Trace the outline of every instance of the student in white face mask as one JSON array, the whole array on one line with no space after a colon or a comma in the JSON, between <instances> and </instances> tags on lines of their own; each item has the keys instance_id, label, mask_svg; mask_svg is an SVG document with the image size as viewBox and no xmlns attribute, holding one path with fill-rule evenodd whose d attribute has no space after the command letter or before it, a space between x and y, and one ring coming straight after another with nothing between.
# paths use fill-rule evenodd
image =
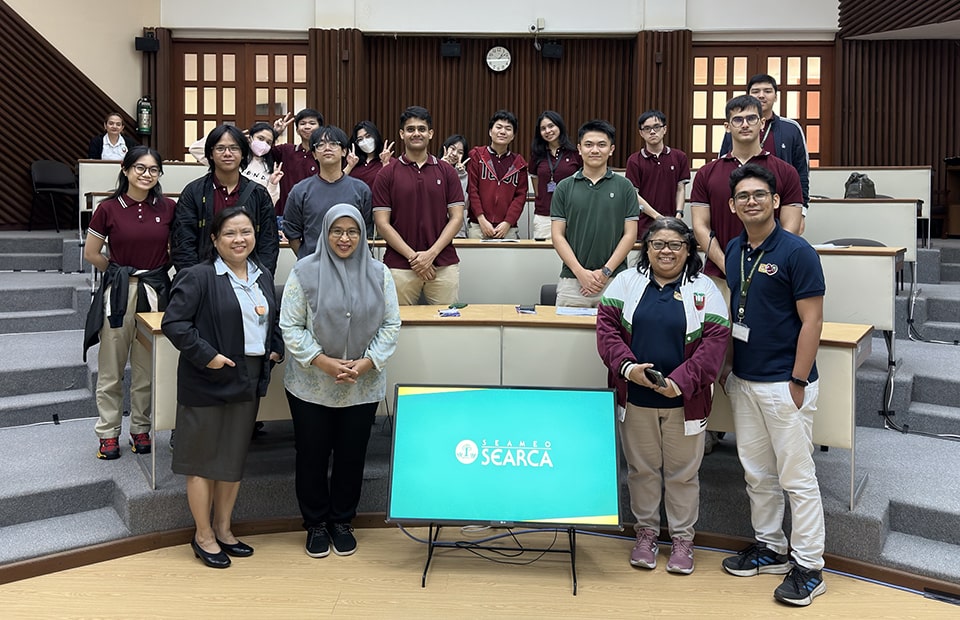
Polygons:
<instances>
[{"instance_id":1,"label":"student in white face mask","mask_svg":"<svg viewBox=\"0 0 960 620\"><path fill-rule=\"evenodd\" d=\"M353 129L347 154L345 173L364 182L372 189L375 178L381 169L390 164L393 154L394 142L385 144L380 132L374 123L366 120L358 123Z\"/></svg>"},{"instance_id":2,"label":"student in white face mask","mask_svg":"<svg viewBox=\"0 0 960 620\"><path fill-rule=\"evenodd\" d=\"M277 137L277 133L269 123L263 122L255 122L250 128L244 132L249 141L251 154L247 166L241 170L241 174L266 188L275 206L280 194L279 184L280 179L283 175L281 163L275 161L271 153L271 149ZM208 165L207 159L204 154L206 135L190 146L189 151L201 164Z\"/></svg>"}]
</instances>

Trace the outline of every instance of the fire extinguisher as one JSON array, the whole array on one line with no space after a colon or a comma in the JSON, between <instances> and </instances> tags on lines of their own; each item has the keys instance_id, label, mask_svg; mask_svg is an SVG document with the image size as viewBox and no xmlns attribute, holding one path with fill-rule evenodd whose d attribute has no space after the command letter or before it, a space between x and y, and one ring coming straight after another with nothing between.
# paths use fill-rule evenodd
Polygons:
<instances>
[{"instance_id":1,"label":"fire extinguisher","mask_svg":"<svg viewBox=\"0 0 960 620\"><path fill-rule=\"evenodd\" d=\"M148 96L145 95L137 101L137 133L147 135L152 134L152 125L153 115L152 104Z\"/></svg>"}]
</instances>

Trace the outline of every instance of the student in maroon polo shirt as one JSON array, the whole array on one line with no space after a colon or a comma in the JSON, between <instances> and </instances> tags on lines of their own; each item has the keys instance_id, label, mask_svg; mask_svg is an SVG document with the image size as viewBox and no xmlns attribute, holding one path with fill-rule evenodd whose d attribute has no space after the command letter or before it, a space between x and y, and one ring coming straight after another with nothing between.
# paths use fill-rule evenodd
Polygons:
<instances>
[{"instance_id":1,"label":"student in maroon polo shirt","mask_svg":"<svg viewBox=\"0 0 960 620\"><path fill-rule=\"evenodd\" d=\"M743 231L743 225L729 206L731 195L729 182L731 173L742 165L749 163L757 164L771 171L776 178L780 199L779 218L781 226L790 233L799 234L802 218L803 195L797 171L790 165L762 148L760 138L762 105L755 97L745 95L733 98L727 103L725 129L731 136L733 146L731 152L703 166L695 176L691 194L693 228L698 243L704 250L706 256L704 272L715 279L722 291L726 290L724 281L725 267L724 250L729 242Z\"/></svg>"},{"instance_id":2,"label":"student in maroon polo shirt","mask_svg":"<svg viewBox=\"0 0 960 620\"><path fill-rule=\"evenodd\" d=\"M428 304L449 304L457 301L459 289L459 260L451 241L462 226L464 198L458 174L452 165L428 153L429 143L433 136L432 117L424 107L413 106L406 109L400 116L400 138L404 145L404 152L395 163L383 169L375 179L373 193L374 220L377 228L388 245L384 260L395 280L400 305L415 305L423 292Z\"/></svg>"},{"instance_id":3,"label":"student in maroon polo shirt","mask_svg":"<svg viewBox=\"0 0 960 620\"><path fill-rule=\"evenodd\" d=\"M528 170L536 177L533 226L532 236L536 240L551 240L551 227L550 208L553 195L557 185L560 181L575 174L582 166L582 160L576 146L569 138L564 120L559 113L547 109L538 117L531 148L531 160Z\"/></svg>"},{"instance_id":4,"label":"student in maroon polo shirt","mask_svg":"<svg viewBox=\"0 0 960 620\"><path fill-rule=\"evenodd\" d=\"M667 132L667 120L665 114L658 110L649 110L640 115L638 122L639 132L645 146L628 158L626 169L626 178L631 181L641 197L653 207L656 211L665 216L682 218L685 204L685 185L690 181L690 170L687 156L684 152L666 145L663 140ZM638 239L642 239L653 220L648 217L641 217L638 226Z\"/></svg>"},{"instance_id":5,"label":"student in maroon polo shirt","mask_svg":"<svg viewBox=\"0 0 960 620\"><path fill-rule=\"evenodd\" d=\"M275 161L282 163L283 176L280 180L280 196L275 206L277 215L282 217L289 191L300 181L317 173L318 165L309 146L311 133L324 124L324 119L321 113L314 109L306 108L297 113L295 118L289 113L274 122L274 129L281 135L285 134L286 129L291 123L295 123L295 129L301 141L296 146L290 143L274 144L271 153Z\"/></svg>"},{"instance_id":6,"label":"student in maroon polo shirt","mask_svg":"<svg viewBox=\"0 0 960 620\"><path fill-rule=\"evenodd\" d=\"M527 164L521 155L511 151L510 147L515 137L517 121L515 115L505 110L498 110L489 121L490 144L476 147L470 151L467 167L469 204L469 214L468 237L476 239L518 239L517 224L525 206L528 183Z\"/></svg>"},{"instance_id":7,"label":"student in maroon polo shirt","mask_svg":"<svg viewBox=\"0 0 960 620\"><path fill-rule=\"evenodd\" d=\"M143 348L132 344L136 335L135 314L142 311L163 311L167 303L170 283L167 273L170 261L168 249L175 203L163 196L159 181L164 169L159 152L138 144L127 152L120 167L117 190L97 207L89 225L83 258L103 274L87 318L84 341L84 361L89 347L99 341L98 363L99 367L96 395L99 419L94 429L99 438L98 458L110 460L120 457L119 438L123 413L124 370L129 358L131 368L129 440L135 453L148 454L151 450L150 394L151 390L150 354ZM109 256L100 253L109 240Z\"/></svg>"}]
</instances>

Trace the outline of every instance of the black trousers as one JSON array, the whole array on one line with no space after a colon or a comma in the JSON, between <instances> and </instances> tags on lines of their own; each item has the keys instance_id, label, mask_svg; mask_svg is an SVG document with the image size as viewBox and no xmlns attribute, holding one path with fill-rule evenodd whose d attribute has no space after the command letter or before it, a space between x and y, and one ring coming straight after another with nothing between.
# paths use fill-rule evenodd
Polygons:
<instances>
[{"instance_id":1,"label":"black trousers","mask_svg":"<svg viewBox=\"0 0 960 620\"><path fill-rule=\"evenodd\" d=\"M349 523L355 515L360 499L367 446L379 402L367 403L341 408L329 407L301 400L287 391L287 397L294 425L296 457L296 492L305 530L325 523ZM333 459L332 473L327 477L331 458Z\"/></svg>"}]
</instances>

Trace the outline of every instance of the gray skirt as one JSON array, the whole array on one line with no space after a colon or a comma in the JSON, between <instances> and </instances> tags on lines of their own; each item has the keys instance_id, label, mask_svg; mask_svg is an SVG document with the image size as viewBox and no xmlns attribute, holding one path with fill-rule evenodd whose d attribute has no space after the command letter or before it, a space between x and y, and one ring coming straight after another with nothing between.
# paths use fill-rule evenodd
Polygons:
<instances>
[{"instance_id":1,"label":"gray skirt","mask_svg":"<svg viewBox=\"0 0 960 620\"><path fill-rule=\"evenodd\" d=\"M171 467L174 473L227 482L236 482L242 479L244 466L258 411L259 400L256 396L256 387L263 361L263 357L245 357L249 375L254 383L251 387L252 400L209 407L194 407L178 404L176 415L176 436Z\"/></svg>"}]
</instances>

